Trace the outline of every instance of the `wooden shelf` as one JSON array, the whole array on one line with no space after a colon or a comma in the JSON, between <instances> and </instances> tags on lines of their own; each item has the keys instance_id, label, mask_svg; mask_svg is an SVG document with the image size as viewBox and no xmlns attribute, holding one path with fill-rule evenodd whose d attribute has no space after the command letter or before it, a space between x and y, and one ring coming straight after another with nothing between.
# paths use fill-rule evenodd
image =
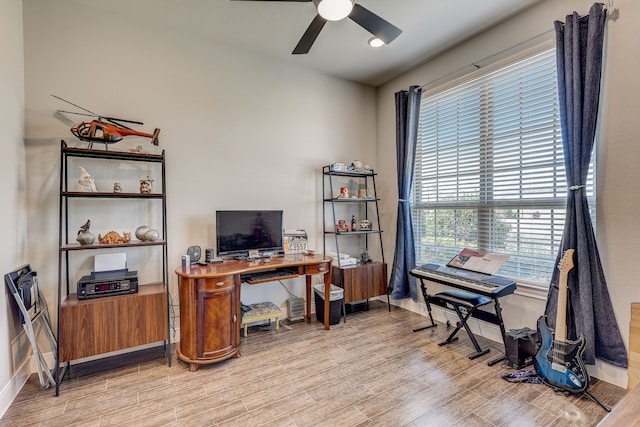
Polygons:
<instances>
[{"instance_id":1,"label":"wooden shelf","mask_svg":"<svg viewBox=\"0 0 640 427\"><path fill-rule=\"evenodd\" d=\"M135 241L130 241L129 243L109 244L103 244L81 245L78 243L73 243L61 246L59 249L62 252L67 251L90 250L102 249L115 248L136 247L145 246L161 246L166 245L166 240L159 240L151 242L145 241L141 241L137 240Z\"/></svg>"},{"instance_id":2,"label":"wooden shelf","mask_svg":"<svg viewBox=\"0 0 640 427\"><path fill-rule=\"evenodd\" d=\"M61 195L70 198L111 198L124 199L128 198L135 199L162 199L164 194L158 193L149 193L145 194L139 193L125 193L103 192L81 192L63 191Z\"/></svg>"},{"instance_id":3,"label":"wooden shelf","mask_svg":"<svg viewBox=\"0 0 640 427\"><path fill-rule=\"evenodd\" d=\"M357 178L369 177L377 175L372 168L369 172L344 171L332 171L329 165L323 167L323 174L328 175L334 176L351 177L359 177Z\"/></svg>"},{"instance_id":4,"label":"wooden shelf","mask_svg":"<svg viewBox=\"0 0 640 427\"><path fill-rule=\"evenodd\" d=\"M62 149L62 153L68 156L75 157L100 158L104 159L121 160L134 161L155 162L162 163L164 158L164 149L162 152L163 154L155 154L135 152L112 151L80 148L72 147L68 147L65 141L62 141L63 145Z\"/></svg>"},{"instance_id":5,"label":"wooden shelf","mask_svg":"<svg viewBox=\"0 0 640 427\"><path fill-rule=\"evenodd\" d=\"M348 202L355 203L359 203L376 202L380 200L381 199L371 198L328 198L323 200L326 202L344 203Z\"/></svg>"}]
</instances>

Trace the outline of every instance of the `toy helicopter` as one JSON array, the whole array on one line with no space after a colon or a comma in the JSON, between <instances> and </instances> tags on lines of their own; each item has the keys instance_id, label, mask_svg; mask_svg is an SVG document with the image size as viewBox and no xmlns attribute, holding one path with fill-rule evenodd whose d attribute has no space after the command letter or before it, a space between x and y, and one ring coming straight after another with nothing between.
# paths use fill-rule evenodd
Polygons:
<instances>
[{"instance_id":1,"label":"toy helicopter","mask_svg":"<svg viewBox=\"0 0 640 427\"><path fill-rule=\"evenodd\" d=\"M153 145L158 145L159 141L158 138L160 129L156 128L152 134L136 131L122 124L121 122L142 125L142 122L115 118L111 117L101 116L62 98L53 94L52 96L86 112L86 113L73 112L61 110L56 111L60 113L81 115L98 118L89 122L81 122L70 129L73 135L81 140L89 143L87 148L91 149L94 142L105 144L105 150L108 150L108 144L112 144L120 141L127 136L137 136L150 138Z\"/></svg>"}]
</instances>

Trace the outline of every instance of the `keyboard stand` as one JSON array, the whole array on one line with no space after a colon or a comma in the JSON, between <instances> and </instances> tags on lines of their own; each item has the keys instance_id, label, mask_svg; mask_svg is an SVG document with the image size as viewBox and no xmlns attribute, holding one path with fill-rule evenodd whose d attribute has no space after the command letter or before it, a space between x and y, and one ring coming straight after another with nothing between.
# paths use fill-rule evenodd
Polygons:
<instances>
[{"instance_id":1,"label":"keyboard stand","mask_svg":"<svg viewBox=\"0 0 640 427\"><path fill-rule=\"evenodd\" d=\"M493 298L495 314L488 311L473 309L468 318L473 317L486 322L499 326L503 342L506 351L506 332L502 315L502 310L498 298L494 297ZM417 277L420 282L420 286L428 312L431 324L421 327L413 329L414 332L432 328L437 326L433 318L431 304L434 304L449 309L442 299L433 296L428 294L426 285L423 277ZM505 358L504 354L486 363L488 366L492 366L504 360Z\"/></svg>"},{"instance_id":2,"label":"keyboard stand","mask_svg":"<svg viewBox=\"0 0 640 427\"><path fill-rule=\"evenodd\" d=\"M420 286L423 296L428 312L431 324L422 327L414 328L412 332L416 332L432 328L437 327L437 325L433 319L432 310L430 302L430 296L427 292L427 290L422 278L420 278Z\"/></svg>"}]
</instances>

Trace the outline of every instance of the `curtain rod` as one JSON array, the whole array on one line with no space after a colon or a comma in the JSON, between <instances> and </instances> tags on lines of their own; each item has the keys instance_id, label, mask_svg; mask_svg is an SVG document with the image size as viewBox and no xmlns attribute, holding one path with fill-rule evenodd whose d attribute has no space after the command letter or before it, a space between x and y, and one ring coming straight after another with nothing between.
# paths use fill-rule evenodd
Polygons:
<instances>
[{"instance_id":1,"label":"curtain rod","mask_svg":"<svg viewBox=\"0 0 640 427\"><path fill-rule=\"evenodd\" d=\"M517 44L497 52L481 59L473 62L445 75L421 85L420 88L423 89L428 86L432 85L442 80L444 80L465 70L471 68L477 70L481 68L481 66L477 64L485 62L512 50L516 49L537 39L547 35L550 33L555 31L555 27L534 36ZM605 13L609 10L613 10L613 0L607 0L606 4L602 3L605 8ZM588 16L588 14L579 16L579 20Z\"/></svg>"}]
</instances>

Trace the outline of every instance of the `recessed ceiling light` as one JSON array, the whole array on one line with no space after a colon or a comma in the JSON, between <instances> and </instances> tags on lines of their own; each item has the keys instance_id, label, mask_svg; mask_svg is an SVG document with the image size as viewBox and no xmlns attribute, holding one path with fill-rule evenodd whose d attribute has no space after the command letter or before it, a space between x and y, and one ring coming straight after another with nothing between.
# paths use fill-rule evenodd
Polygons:
<instances>
[{"instance_id":1,"label":"recessed ceiling light","mask_svg":"<svg viewBox=\"0 0 640 427\"><path fill-rule=\"evenodd\" d=\"M375 37L371 37L368 41L368 43L370 46L375 48L383 46L385 43L380 39L374 36Z\"/></svg>"}]
</instances>

